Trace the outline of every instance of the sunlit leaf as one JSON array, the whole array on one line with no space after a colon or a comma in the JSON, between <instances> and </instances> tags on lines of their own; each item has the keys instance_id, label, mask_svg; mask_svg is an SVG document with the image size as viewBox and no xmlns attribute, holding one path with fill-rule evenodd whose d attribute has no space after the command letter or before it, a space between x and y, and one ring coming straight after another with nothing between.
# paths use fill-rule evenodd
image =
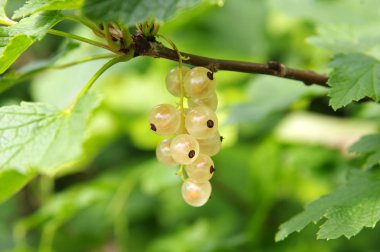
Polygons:
<instances>
[{"instance_id":1,"label":"sunlit leaf","mask_svg":"<svg viewBox=\"0 0 380 252\"><path fill-rule=\"evenodd\" d=\"M0 27L0 74L6 71L15 60L31 45L36 41L42 39L46 34L49 28L53 26L60 18L60 14L57 12L45 12L47 13L37 14L27 18L23 19L18 23L9 27Z\"/></svg>"},{"instance_id":2,"label":"sunlit leaf","mask_svg":"<svg viewBox=\"0 0 380 252\"><path fill-rule=\"evenodd\" d=\"M7 25L12 24L12 23L11 19L10 21L6 14L5 9L7 2L7 0L0 0L0 25Z\"/></svg>"},{"instance_id":3,"label":"sunlit leaf","mask_svg":"<svg viewBox=\"0 0 380 252\"><path fill-rule=\"evenodd\" d=\"M42 11L58 10L75 9L80 8L83 3L83 0L28 0L20 9L16 10L13 16L15 19L23 17Z\"/></svg>"},{"instance_id":4,"label":"sunlit leaf","mask_svg":"<svg viewBox=\"0 0 380 252\"><path fill-rule=\"evenodd\" d=\"M41 103L32 103L24 102L17 106L7 106L0 108L0 165L1 169L13 169L25 173L31 170L35 170L46 173L54 173L56 169L75 161L82 153L82 144L84 137L85 127L89 114L98 104L97 100L93 95L89 95L82 98L72 111L68 112L59 110L53 106Z\"/></svg>"}]
</instances>

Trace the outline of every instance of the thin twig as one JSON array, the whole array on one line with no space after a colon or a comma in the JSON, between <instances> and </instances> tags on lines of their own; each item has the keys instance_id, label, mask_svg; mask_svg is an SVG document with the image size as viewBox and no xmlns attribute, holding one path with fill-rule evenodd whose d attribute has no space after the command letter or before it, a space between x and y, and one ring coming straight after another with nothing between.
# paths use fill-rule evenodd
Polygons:
<instances>
[{"instance_id":1,"label":"thin twig","mask_svg":"<svg viewBox=\"0 0 380 252\"><path fill-rule=\"evenodd\" d=\"M180 52L180 54L186 58L182 62L196 66L204 66L215 72L220 70L269 75L301 81L307 85L315 84L321 86L328 87L327 82L328 78L327 76L310 71L290 68L282 64L275 61L270 61L266 64L229 60L211 58ZM149 56L157 58L163 58L175 61L178 61L178 54L173 50L156 41L147 41L143 36L134 36L134 42L135 56Z\"/></svg>"}]
</instances>

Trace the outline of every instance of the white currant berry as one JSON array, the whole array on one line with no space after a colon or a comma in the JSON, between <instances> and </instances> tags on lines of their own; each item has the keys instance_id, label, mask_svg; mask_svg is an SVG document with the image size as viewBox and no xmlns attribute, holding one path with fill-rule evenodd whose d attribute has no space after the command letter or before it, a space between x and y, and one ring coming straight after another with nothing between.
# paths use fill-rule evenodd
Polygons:
<instances>
[{"instance_id":1,"label":"white currant berry","mask_svg":"<svg viewBox=\"0 0 380 252\"><path fill-rule=\"evenodd\" d=\"M198 142L193 136L186 134L180 134L173 138L170 145L171 154L173 159L177 162L181 164L189 164L193 162L197 157L199 153L199 146Z\"/></svg>"},{"instance_id":2,"label":"white currant berry","mask_svg":"<svg viewBox=\"0 0 380 252\"><path fill-rule=\"evenodd\" d=\"M215 135L218 130L218 120L216 114L209 108L205 106L199 106L194 108L189 109L188 113L186 114L185 121L185 126L187 131L193 136L198 139L207 139L211 136Z\"/></svg>"},{"instance_id":3,"label":"white currant berry","mask_svg":"<svg viewBox=\"0 0 380 252\"><path fill-rule=\"evenodd\" d=\"M169 73L166 77L166 86L168 91L173 95L177 97L180 97L181 95L181 89L180 85L179 76L180 70L179 72L179 67L174 67L176 68L171 69ZM190 69L187 67L182 66L182 75L185 76L185 75Z\"/></svg>"},{"instance_id":4,"label":"white currant berry","mask_svg":"<svg viewBox=\"0 0 380 252\"><path fill-rule=\"evenodd\" d=\"M189 178L197 180L210 180L212 177L215 170L214 163L212 159L207 155L200 153L195 161L185 167L186 172Z\"/></svg>"},{"instance_id":5,"label":"white currant berry","mask_svg":"<svg viewBox=\"0 0 380 252\"><path fill-rule=\"evenodd\" d=\"M152 110L149 117L149 121L151 129L160 135L168 135L176 133L179 130L180 126L180 111L177 110L173 105L167 104L161 104L156 106L152 109Z\"/></svg>"},{"instance_id":6,"label":"white currant berry","mask_svg":"<svg viewBox=\"0 0 380 252\"><path fill-rule=\"evenodd\" d=\"M191 108L203 105L207 107L208 107L214 111L216 111L218 104L218 100L216 92L213 92L211 95L203 98L196 98L198 97L190 98L187 100L189 108Z\"/></svg>"},{"instance_id":7,"label":"white currant berry","mask_svg":"<svg viewBox=\"0 0 380 252\"><path fill-rule=\"evenodd\" d=\"M212 138L204 139L199 139L198 141L200 148L200 152L207 155L212 156L216 155L220 150L223 137L220 136L219 132L218 132L211 137Z\"/></svg>"},{"instance_id":8,"label":"white currant berry","mask_svg":"<svg viewBox=\"0 0 380 252\"><path fill-rule=\"evenodd\" d=\"M163 140L157 145L156 150L156 156L159 162L160 162L167 165L174 165L178 163L172 158L170 146L172 140L170 137L169 139L165 139Z\"/></svg>"},{"instance_id":9,"label":"white currant berry","mask_svg":"<svg viewBox=\"0 0 380 252\"><path fill-rule=\"evenodd\" d=\"M202 98L210 96L214 91L215 93L215 82L213 79L213 74L209 69L202 67L194 67L188 71L184 77L184 85L185 93L186 93L188 97L192 98L196 97L198 98Z\"/></svg>"},{"instance_id":10,"label":"white currant berry","mask_svg":"<svg viewBox=\"0 0 380 252\"><path fill-rule=\"evenodd\" d=\"M200 181L192 179L191 180L190 178L185 180L182 186L182 196L185 202L190 205L194 207L199 207L203 205L207 202L210 197L212 189L209 181L205 180Z\"/></svg>"}]
</instances>

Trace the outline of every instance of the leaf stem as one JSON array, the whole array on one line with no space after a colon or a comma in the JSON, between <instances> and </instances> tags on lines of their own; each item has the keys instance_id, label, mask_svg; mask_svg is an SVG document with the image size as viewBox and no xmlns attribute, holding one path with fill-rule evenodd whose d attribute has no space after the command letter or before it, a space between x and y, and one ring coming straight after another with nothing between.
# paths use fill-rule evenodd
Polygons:
<instances>
[{"instance_id":1,"label":"leaf stem","mask_svg":"<svg viewBox=\"0 0 380 252\"><path fill-rule=\"evenodd\" d=\"M3 77L0 79L8 80L9 77L9 82L5 81L4 85L0 85L0 94L17 84L27 80L31 78L37 74L43 71L51 69L61 69L96 60L110 58L115 57L115 55L113 54L101 54L103 55L99 55L91 56L70 62L58 65L45 66L39 67L29 71L23 70L22 69L7 73L6 75L2 76Z\"/></svg>"},{"instance_id":2,"label":"leaf stem","mask_svg":"<svg viewBox=\"0 0 380 252\"><path fill-rule=\"evenodd\" d=\"M47 32L50 34L54 35L68 38L76 40L89 44L106 49L112 51L110 47L108 45L83 37L73 34L57 30L53 29L51 29Z\"/></svg>"},{"instance_id":3,"label":"leaf stem","mask_svg":"<svg viewBox=\"0 0 380 252\"><path fill-rule=\"evenodd\" d=\"M120 62L126 61L130 59L131 57L131 55L127 55L122 57L117 57L112 59L102 66L92 77L86 84L75 98L71 104L69 105L65 111L66 113L70 113L75 106L76 104L79 100L91 87L98 78L108 69L114 65Z\"/></svg>"},{"instance_id":4,"label":"leaf stem","mask_svg":"<svg viewBox=\"0 0 380 252\"><path fill-rule=\"evenodd\" d=\"M73 66L84 63L89 62L95 60L111 58L115 57L115 54L104 54L100 55L97 55L91 56L77 60L62 64L54 65L46 68L49 69L61 69Z\"/></svg>"},{"instance_id":5,"label":"leaf stem","mask_svg":"<svg viewBox=\"0 0 380 252\"><path fill-rule=\"evenodd\" d=\"M96 33L101 34L102 32L102 30L94 23L90 20L84 17L80 16L68 15L66 15L61 18L63 19L69 20L80 23L86 26L92 30Z\"/></svg>"}]
</instances>

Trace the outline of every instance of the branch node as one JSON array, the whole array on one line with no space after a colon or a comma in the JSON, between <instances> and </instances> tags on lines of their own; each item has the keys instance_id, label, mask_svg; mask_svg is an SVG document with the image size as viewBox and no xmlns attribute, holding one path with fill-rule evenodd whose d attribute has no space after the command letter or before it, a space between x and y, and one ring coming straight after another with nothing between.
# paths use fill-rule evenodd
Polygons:
<instances>
[{"instance_id":1,"label":"branch node","mask_svg":"<svg viewBox=\"0 0 380 252\"><path fill-rule=\"evenodd\" d=\"M151 48L150 44L147 39L143 36L139 35L136 35L132 37L133 41L133 49L135 50L135 54L138 55L144 55L150 52Z\"/></svg>"},{"instance_id":2,"label":"branch node","mask_svg":"<svg viewBox=\"0 0 380 252\"><path fill-rule=\"evenodd\" d=\"M267 65L270 70L272 70L273 74L277 76L282 77L286 76L287 72L287 70L286 66L276 61L268 61Z\"/></svg>"}]
</instances>

